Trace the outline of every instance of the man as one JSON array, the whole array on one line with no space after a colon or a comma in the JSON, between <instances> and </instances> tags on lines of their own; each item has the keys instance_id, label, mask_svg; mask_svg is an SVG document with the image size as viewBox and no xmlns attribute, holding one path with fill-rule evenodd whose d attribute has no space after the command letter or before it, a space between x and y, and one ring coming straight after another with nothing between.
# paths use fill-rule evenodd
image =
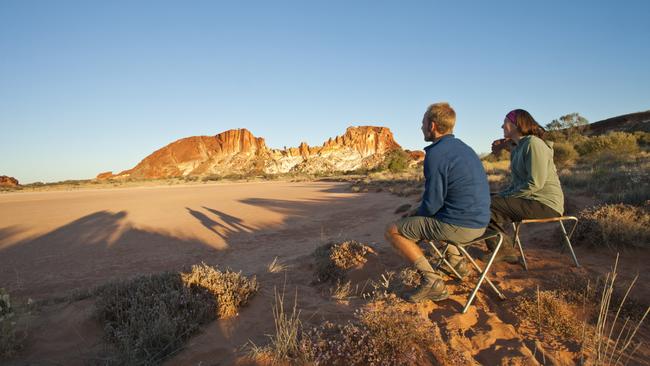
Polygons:
<instances>
[{"instance_id":1,"label":"man","mask_svg":"<svg viewBox=\"0 0 650 366\"><path fill-rule=\"evenodd\" d=\"M396 250L408 259L423 276L422 284L405 298L412 302L418 302L428 299L435 301L443 300L448 297L444 282L425 257L417 242L421 240L448 240L460 243L466 243L482 235L490 219L490 196L486 174L478 157L472 149L452 134L456 118L455 111L446 103L435 103L427 108L422 121L422 131L425 141L433 142L424 149L426 153L424 163L425 189L420 206L414 216L402 219L388 226L385 235ZM457 248L450 246L447 252L448 260L460 274L467 274L466 264Z\"/></svg>"}]
</instances>

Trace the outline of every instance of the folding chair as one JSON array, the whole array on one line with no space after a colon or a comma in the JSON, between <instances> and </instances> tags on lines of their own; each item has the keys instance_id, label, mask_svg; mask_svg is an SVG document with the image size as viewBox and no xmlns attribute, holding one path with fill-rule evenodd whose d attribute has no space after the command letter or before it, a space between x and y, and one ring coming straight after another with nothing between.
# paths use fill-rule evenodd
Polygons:
<instances>
[{"instance_id":1,"label":"folding chair","mask_svg":"<svg viewBox=\"0 0 650 366\"><path fill-rule=\"evenodd\" d=\"M438 249L433 241L428 242L440 259L437 265L438 267L443 263L447 265L455 276L461 281L463 281L463 279L457 272L453 266L448 261L445 256L449 246L447 245L453 245L458 248L460 252L474 267L478 272L480 274L478 282L472 291L464 307L462 313L466 313L474 299L478 291L484 280L486 281L495 292L501 300L505 300L505 297L492 282L487 276L489 270L500 248L503 241L502 233L490 231L480 237L466 243L457 243L447 240L439 241L446 246L442 252ZM464 247L487 239L498 237L498 241L497 245L484 269L482 269L470 255Z\"/></svg>"},{"instance_id":2,"label":"folding chair","mask_svg":"<svg viewBox=\"0 0 650 366\"><path fill-rule=\"evenodd\" d=\"M578 221L577 217L569 216L540 219L525 219L518 222L513 222L514 236L516 242L512 245L517 245L519 249L525 270L528 270L528 268L523 249L519 235L520 230L522 225L532 223L544 223L559 222L561 230L563 234L564 244L569 250L576 267L580 266L577 259L571 244L570 239L576 228ZM573 221L573 225L568 235L564 225L562 221ZM563 252L564 247L562 247Z\"/></svg>"}]
</instances>

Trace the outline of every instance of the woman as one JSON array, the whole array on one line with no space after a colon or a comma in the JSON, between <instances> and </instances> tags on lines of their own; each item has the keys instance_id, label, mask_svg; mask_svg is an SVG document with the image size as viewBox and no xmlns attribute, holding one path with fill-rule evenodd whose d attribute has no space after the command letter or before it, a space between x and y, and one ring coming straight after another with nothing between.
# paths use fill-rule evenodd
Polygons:
<instances>
[{"instance_id":1,"label":"woman","mask_svg":"<svg viewBox=\"0 0 650 366\"><path fill-rule=\"evenodd\" d=\"M505 138L511 140L514 146L511 152L511 184L507 189L492 196L491 209L490 229L499 231L504 234L504 242L495 260L506 261L510 263L518 263L518 256L509 238L504 232L504 227L512 221L518 221L525 219L560 217L564 211L564 197L555 165L553 159L553 143L542 139L544 130L526 110L517 109L507 113L502 126ZM490 250L494 249L496 242L492 241L487 243Z\"/></svg>"}]
</instances>

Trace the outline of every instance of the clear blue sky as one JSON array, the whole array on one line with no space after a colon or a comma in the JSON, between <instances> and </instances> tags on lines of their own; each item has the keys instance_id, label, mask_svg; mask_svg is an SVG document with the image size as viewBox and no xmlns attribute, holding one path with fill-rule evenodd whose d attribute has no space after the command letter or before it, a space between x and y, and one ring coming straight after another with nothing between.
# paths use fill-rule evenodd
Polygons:
<instances>
[{"instance_id":1,"label":"clear blue sky","mask_svg":"<svg viewBox=\"0 0 650 366\"><path fill-rule=\"evenodd\" d=\"M22 183L90 178L103 171L129 169L151 152L179 138L196 135L213 135L228 129L244 127L265 138L269 147L297 146L302 140L316 146L352 125L380 125L389 127L402 147L420 150L424 145L419 126L423 112L430 102L449 101L458 113L456 134L479 153L489 151L491 141L501 136L500 124L505 113L514 108L527 108L542 125L566 113L579 112L592 122L613 116L650 109L650 1L536 1L419 2L415 1L173 1L60 1L0 0L0 175L16 176Z\"/></svg>"}]
</instances>

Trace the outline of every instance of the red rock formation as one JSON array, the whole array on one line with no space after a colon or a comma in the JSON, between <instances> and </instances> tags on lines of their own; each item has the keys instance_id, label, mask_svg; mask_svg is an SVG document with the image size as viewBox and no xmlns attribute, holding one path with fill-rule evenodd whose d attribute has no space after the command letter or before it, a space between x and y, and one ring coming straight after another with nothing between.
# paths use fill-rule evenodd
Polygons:
<instances>
[{"instance_id":1,"label":"red rock formation","mask_svg":"<svg viewBox=\"0 0 650 366\"><path fill-rule=\"evenodd\" d=\"M18 180L12 177L2 175L4 176L0 176L0 187L15 187L19 186L19 184Z\"/></svg>"},{"instance_id":2,"label":"red rock formation","mask_svg":"<svg viewBox=\"0 0 650 366\"><path fill-rule=\"evenodd\" d=\"M419 162L424 160L425 154L423 151L419 150L412 151L410 150L405 150L405 151L414 162Z\"/></svg>"},{"instance_id":3,"label":"red rock formation","mask_svg":"<svg viewBox=\"0 0 650 366\"><path fill-rule=\"evenodd\" d=\"M112 178L114 176L112 172L113 171L107 171L109 172L104 172L97 175L96 178L98 180L104 180Z\"/></svg>"},{"instance_id":4,"label":"red rock formation","mask_svg":"<svg viewBox=\"0 0 650 366\"><path fill-rule=\"evenodd\" d=\"M493 141L491 148L493 156L499 157L503 150L507 151L511 151L513 144L512 146L512 141L509 139L501 139Z\"/></svg>"},{"instance_id":5,"label":"red rock formation","mask_svg":"<svg viewBox=\"0 0 650 366\"><path fill-rule=\"evenodd\" d=\"M338 136L333 140L331 138L323 144L323 149L333 149L347 147L359 152L363 157L375 154L383 154L389 151L401 148L395 141L392 133L389 129L384 127L364 126L357 127L348 127L344 135Z\"/></svg>"},{"instance_id":6,"label":"red rock formation","mask_svg":"<svg viewBox=\"0 0 650 366\"><path fill-rule=\"evenodd\" d=\"M109 172L98 175L97 179L119 178L151 179L177 177L189 175L196 176L215 174L220 175L258 173L276 173L292 171L317 172L328 171L344 171L377 166L382 162L386 153L392 150L402 148L395 141L389 129L383 127L364 126L348 128L344 135L329 140L320 147L311 147L303 141L298 147L281 150L274 150L267 148L263 138L256 138L246 129L229 130L214 136L196 136L178 140L152 153L133 168L112 176Z\"/></svg>"},{"instance_id":7,"label":"red rock formation","mask_svg":"<svg viewBox=\"0 0 650 366\"><path fill-rule=\"evenodd\" d=\"M156 178L177 177L187 175L195 175L210 174L211 162L232 158L238 154L253 155L265 153L267 149L263 138L256 138L246 129L237 129L223 132L215 136L197 136L180 139L156 151L144 159L132 169L122 172L118 176L123 177L151 179Z\"/></svg>"}]
</instances>

